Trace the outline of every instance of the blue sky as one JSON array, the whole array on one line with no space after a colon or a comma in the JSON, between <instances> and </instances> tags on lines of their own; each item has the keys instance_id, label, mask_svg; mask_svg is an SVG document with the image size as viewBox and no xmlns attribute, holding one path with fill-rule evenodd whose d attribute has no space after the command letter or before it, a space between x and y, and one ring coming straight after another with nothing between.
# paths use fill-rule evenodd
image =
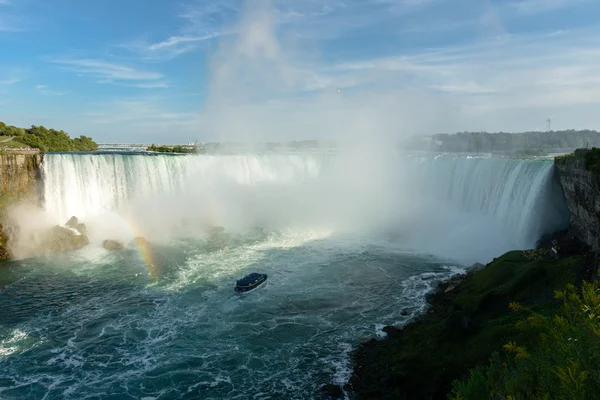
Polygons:
<instances>
[{"instance_id":1,"label":"blue sky","mask_svg":"<svg viewBox=\"0 0 600 400\"><path fill-rule=\"evenodd\" d=\"M178 143L194 140L279 140L352 136L360 134L372 137L472 130L509 131L543 129L549 116L555 129L578 128L600 129L600 2L592 0L296 0L292 1L184 0L122 0L86 1L64 0L0 0L0 120L19 126L42 125L66 130L73 136L90 135L100 142Z\"/></svg>"}]
</instances>

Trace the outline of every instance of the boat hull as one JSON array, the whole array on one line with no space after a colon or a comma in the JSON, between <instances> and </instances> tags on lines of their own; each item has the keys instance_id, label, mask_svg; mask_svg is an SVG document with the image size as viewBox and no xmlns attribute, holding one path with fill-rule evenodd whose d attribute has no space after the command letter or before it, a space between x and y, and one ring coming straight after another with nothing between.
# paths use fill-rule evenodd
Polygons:
<instances>
[{"instance_id":1,"label":"boat hull","mask_svg":"<svg viewBox=\"0 0 600 400\"><path fill-rule=\"evenodd\" d=\"M234 290L237 294L245 294L256 290L260 288L266 286L267 282L266 276L262 281L254 285L248 286L236 286Z\"/></svg>"}]
</instances>

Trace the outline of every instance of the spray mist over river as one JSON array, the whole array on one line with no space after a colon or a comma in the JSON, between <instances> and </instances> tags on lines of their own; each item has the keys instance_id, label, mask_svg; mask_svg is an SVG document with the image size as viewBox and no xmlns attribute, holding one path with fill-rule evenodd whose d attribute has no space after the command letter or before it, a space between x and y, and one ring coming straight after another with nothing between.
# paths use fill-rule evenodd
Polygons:
<instances>
[{"instance_id":1,"label":"spray mist over river","mask_svg":"<svg viewBox=\"0 0 600 400\"><path fill-rule=\"evenodd\" d=\"M541 234L563 227L568 216L552 180L552 161L442 156L418 156L383 154L377 163L363 165L359 154L304 153L179 156L139 154L47 154L44 161L44 210L34 218L24 219L22 234L37 224L62 223L74 214L87 224L91 244L69 255L23 260L0 269L0 301L4 308L0 321L0 397L5 398L161 398L316 398L319 386L329 382L343 383L350 371L349 353L359 340L380 334L382 325L402 323L423 309L425 294L439 281L459 272L471 261L483 262L509 249L532 247ZM233 294L234 280L253 270L270 274L267 287L243 298ZM104 239L128 240L141 234L153 243L152 252L135 249L111 252L100 247ZM218 239L206 233L206 227L218 225L226 229Z\"/></svg>"}]
</instances>

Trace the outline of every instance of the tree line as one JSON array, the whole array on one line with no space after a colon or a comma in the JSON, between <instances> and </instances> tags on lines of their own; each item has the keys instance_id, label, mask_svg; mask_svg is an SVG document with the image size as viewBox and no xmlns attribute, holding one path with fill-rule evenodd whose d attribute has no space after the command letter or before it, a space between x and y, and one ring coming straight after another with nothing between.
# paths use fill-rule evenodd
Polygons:
<instances>
[{"instance_id":1,"label":"tree line","mask_svg":"<svg viewBox=\"0 0 600 400\"><path fill-rule=\"evenodd\" d=\"M67 133L62 130L48 129L43 126L32 126L28 129L20 128L13 126L6 125L4 122L0 121L0 136L12 137L14 142L22 143L24 147L28 146L46 152L71 151L93 151L98 149L97 143L90 137L82 135L77 138L71 138Z\"/></svg>"},{"instance_id":2,"label":"tree line","mask_svg":"<svg viewBox=\"0 0 600 400\"><path fill-rule=\"evenodd\" d=\"M171 147L163 145L159 146L153 144L147 148L148 149L145 150L154 152L173 153L195 153L197 152L195 148L187 148L180 145L178 145Z\"/></svg>"},{"instance_id":3,"label":"tree line","mask_svg":"<svg viewBox=\"0 0 600 400\"><path fill-rule=\"evenodd\" d=\"M508 153L526 150L542 153L558 149L572 149L590 147L600 147L600 133L594 130L576 130L572 129L559 131L511 133L501 132L497 133L481 132L462 132L451 134L437 133L428 138L414 137L408 142L408 149L413 150L426 150L450 152L497 152Z\"/></svg>"}]
</instances>

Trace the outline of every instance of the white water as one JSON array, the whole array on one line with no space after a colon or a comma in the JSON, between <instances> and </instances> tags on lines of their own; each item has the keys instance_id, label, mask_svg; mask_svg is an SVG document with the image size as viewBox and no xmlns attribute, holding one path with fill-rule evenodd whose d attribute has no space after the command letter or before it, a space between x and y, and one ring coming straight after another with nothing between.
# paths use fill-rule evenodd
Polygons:
<instances>
[{"instance_id":1,"label":"white water","mask_svg":"<svg viewBox=\"0 0 600 400\"><path fill-rule=\"evenodd\" d=\"M343 386L352 374L349 353L360 340L381 334L383 325L403 324L425 309L424 296L441 281L465 270L451 259L484 262L506 250L533 245L541 233L555 229L565 216L561 197L551 182L552 161L481 158L382 155L371 159L345 155L301 154L185 156L136 154L46 154L44 162L45 212L22 212L22 228L42 223L64 223L73 213L86 222L92 244L81 250L58 257L25 260L11 266L0 279L7 283L0 292L5 311L0 317L0 397L10 399L33 397L74 399L97 397L244 399L265 396L294 399L318 398L321 385L332 382ZM154 242L152 265L135 251L108 252L99 245L106 238L126 240L141 233ZM269 274L268 286L244 298L233 294L235 280L253 270ZM224 225L226 243L203 237L205 224Z\"/></svg>"},{"instance_id":2,"label":"white water","mask_svg":"<svg viewBox=\"0 0 600 400\"><path fill-rule=\"evenodd\" d=\"M566 215L560 192L552 185L552 161L448 156L383 156L377 160L337 155L300 153L296 154L190 156L102 154L98 155L64 154L47 154L43 164L45 209L57 223L63 223L74 214L89 225L96 225L97 240L130 235L132 229L154 240L196 234L207 226L220 225L231 231L241 231L258 226L274 229L323 230L339 233L358 233L364 236L392 233L398 240L415 249L457 258L466 262L488 259L510 249L532 247L542 234L564 227Z\"/></svg>"}]
</instances>

